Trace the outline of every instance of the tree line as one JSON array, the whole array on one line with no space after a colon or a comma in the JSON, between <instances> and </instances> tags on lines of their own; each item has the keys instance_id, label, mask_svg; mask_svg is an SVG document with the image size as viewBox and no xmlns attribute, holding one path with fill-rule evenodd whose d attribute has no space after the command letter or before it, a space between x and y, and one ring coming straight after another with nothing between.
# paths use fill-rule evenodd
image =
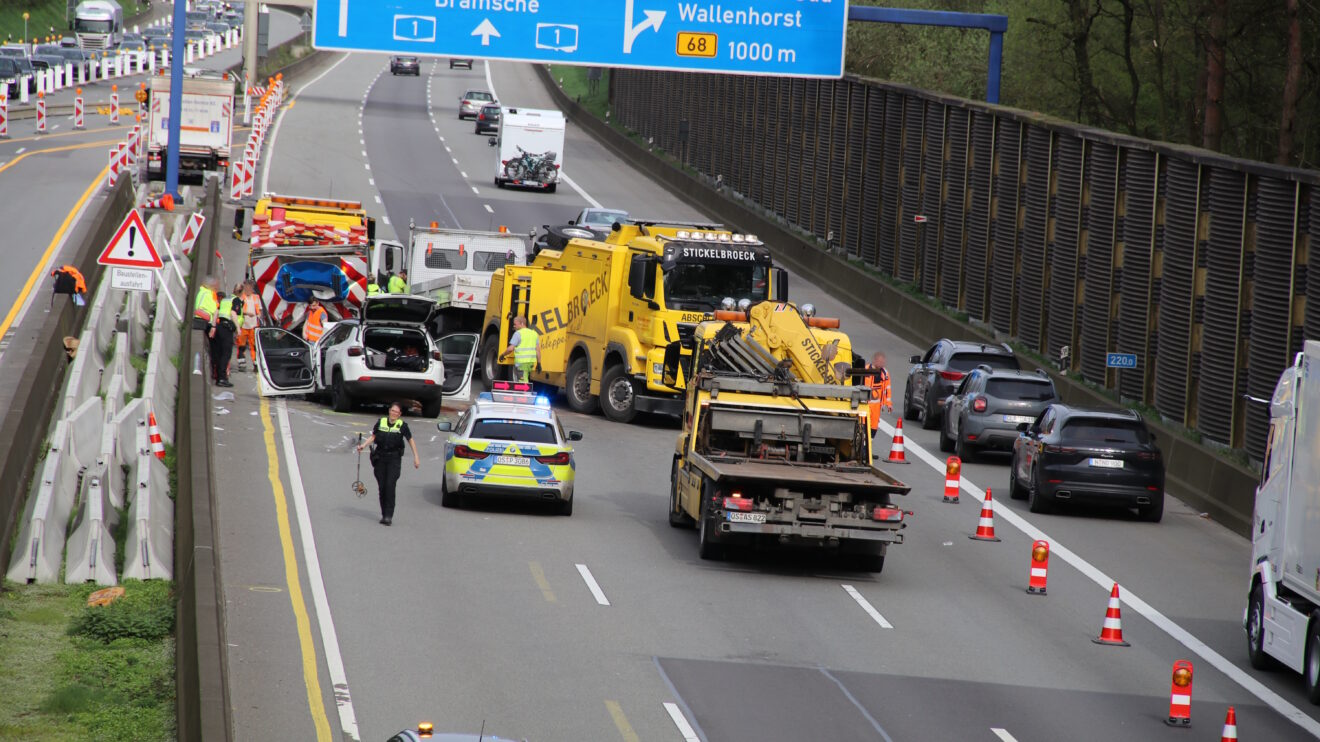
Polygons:
<instances>
[{"instance_id":1,"label":"tree line","mask_svg":"<svg viewBox=\"0 0 1320 742\"><path fill-rule=\"evenodd\" d=\"M1143 138L1187 144L1246 158L1308 168L1320 168L1320 0L853 0L853 4L1001 14L1010 18L1005 36L1001 103ZM987 32L931 27L849 22L847 62L848 72L983 101L990 36Z\"/></svg>"}]
</instances>

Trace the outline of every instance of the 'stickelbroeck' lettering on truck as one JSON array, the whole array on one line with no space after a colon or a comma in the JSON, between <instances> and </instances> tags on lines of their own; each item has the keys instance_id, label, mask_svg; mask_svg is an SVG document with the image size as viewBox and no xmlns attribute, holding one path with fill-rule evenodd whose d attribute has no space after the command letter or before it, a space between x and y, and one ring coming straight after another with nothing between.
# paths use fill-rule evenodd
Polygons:
<instances>
[{"instance_id":1,"label":"'stickelbroeck' lettering on truck","mask_svg":"<svg viewBox=\"0 0 1320 742\"><path fill-rule=\"evenodd\" d=\"M802 347L806 350L819 375L825 379L832 379L833 375L828 363L822 355L820 347L812 338L804 338L801 343Z\"/></svg>"},{"instance_id":2,"label":"'stickelbroeck' lettering on truck","mask_svg":"<svg viewBox=\"0 0 1320 742\"><path fill-rule=\"evenodd\" d=\"M549 335L570 327L586 314L591 305L605 296L608 291L608 272L603 272L594 279L582 291L579 297L570 299L562 308L558 307L544 311L532 318L532 326L544 335ZM561 337L558 342L549 341L556 345L563 341Z\"/></svg>"},{"instance_id":3,"label":"'stickelbroeck' lettering on truck","mask_svg":"<svg viewBox=\"0 0 1320 742\"><path fill-rule=\"evenodd\" d=\"M754 251L723 248L686 247L682 248L681 257L685 259L694 259L742 261L756 261L757 255Z\"/></svg>"},{"instance_id":4,"label":"'stickelbroeck' lettering on truck","mask_svg":"<svg viewBox=\"0 0 1320 742\"><path fill-rule=\"evenodd\" d=\"M682 21L712 24L793 28L802 28L802 11L792 13L761 11L751 4L737 10L726 10L722 4L700 5L696 3L679 3L679 16Z\"/></svg>"}]
</instances>

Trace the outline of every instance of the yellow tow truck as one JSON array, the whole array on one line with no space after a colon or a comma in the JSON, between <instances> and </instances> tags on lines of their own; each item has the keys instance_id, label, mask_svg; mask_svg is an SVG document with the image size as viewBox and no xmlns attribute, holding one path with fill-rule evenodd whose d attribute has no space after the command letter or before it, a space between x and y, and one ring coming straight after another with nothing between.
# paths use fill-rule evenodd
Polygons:
<instances>
[{"instance_id":1,"label":"yellow tow truck","mask_svg":"<svg viewBox=\"0 0 1320 742\"><path fill-rule=\"evenodd\" d=\"M506 374L499 356L509 342L511 319L521 314L540 335L541 363L531 380L563 390L572 410L592 414L598 407L610 420L630 422L639 411L678 415L682 408L682 385L662 381L665 347L691 335L697 325L723 306L787 299L786 271L773 265L769 249L754 235L738 234L714 225L632 221L616 223L603 240L574 237L557 249L540 249L527 266L508 265L493 274L482 334L481 368L488 385Z\"/></svg>"},{"instance_id":2,"label":"yellow tow truck","mask_svg":"<svg viewBox=\"0 0 1320 742\"><path fill-rule=\"evenodd\" d=\"M836 319L817 318L787 303L763 302L744 312L718 311L695 327L693 337L668 348L662 370L666 382L686 377L686 396L671 470L669 517L671 527L698 527L700 557L720 560L729 544L779 544L831 549L855 558L864 570L881 572L889 544L902 543L905 512L892 498L909 492L908 486L873 465L868 414L869 387L846 383L866 371L853 365L850 346Z\"/></svg>"}]
</instances>

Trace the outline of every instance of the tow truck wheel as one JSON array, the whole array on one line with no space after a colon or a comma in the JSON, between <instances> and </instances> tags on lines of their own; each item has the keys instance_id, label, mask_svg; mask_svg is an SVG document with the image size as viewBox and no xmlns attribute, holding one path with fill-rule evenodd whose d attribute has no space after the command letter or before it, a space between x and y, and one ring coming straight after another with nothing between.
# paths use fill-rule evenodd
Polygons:
<instances>
[{"instance_id":1,"label":"tow truck wheel","mask_svg":"<svg viewBox=\"0 0 1320 742\"><path fill-rule=\"evenodd\" d=\"M633 382L622 364L616 363L607 370L602 378L600 400L602 410L605 416L612 421L626 423L631 422L636 415L636 402Z\"/></svg>"},{"instance_id":2,"label":"tow truck wheel","mask_svg":"<svg viewBox=\"0 0 1320 742\"><path fill-rule=\"evenodd\" d=\"M699 555L701 559L721 561L725 559L726 553L725 545L716 542L715 529L716 527L708 512L713 494L711 481L707 480L702 489L702 504L700 509L699 530Z\"/></svg>"},{"instance_id":3,"label":"tow truck wheel","mask_svg":"<svg viewBox=\"0 0 1320 742\"><path fill-rule=\"evenodd\" d=\"M883 571L885 560L885 554L870 553L858 555L856 563L860 570L879 574Z\"/></svg>"},{"instance_id":4,"label":"tow truck wheel","mask_svg":"<svg viewBox=\"0 0 1320 742\"><path fill-rule=\"evenodd\" d=\"M1258 584L1252 589L1249 600L1247 630L1249 662L1254 669L1263 670L1269 670L1275 668L1275 663L1272 657L1263 650L1264 626L1263 588Z\"/></svg>"},{"instance_id":5,"label":"tow truck wheel","mask_svg":"<svg viewBox=\"0 0 1320 742\"><path fill-rule=\"evenodd\" d=\"M590 365L585 357L580 357L572 361L567 369L565 395L571 410L583 414L592 414L596 412L599 406L599 399L594 395L590 394Z\"/></svg>"},{"instance_id":6,"label":"tow truck wheel","mask_svg":"<svg viewBox=\"0 0 1320 742\"><path fill-rule=\"evenodd\" d=\"M1320 704L1320 611L1312 613L1307 633L1306 649L1304 667L1304 676L1306 692L1309 701L1313 704Z\"/></svg>"},{"instance_id":7,"label":"tow truck wheel","mask_svg":"<svg viewBox=\"0 0 1320 742\"><path fill-rule=\"evenodd\" d=\"M672 464L670 481L671 493L669 507L668 521L670 526L676 528L691 528L694 524L693 519L680 509L677 481L678 471L678 463L676 459Z\"/></svg>"},{"instance_id":8,"label":"tow truck wheel","mask_svg":"<svg viewBox=\"0 0 1320 742\"><path fill-rule=\"evenodd\" d=\"M488 389L492 387L492 382L503 379L503 368L498 361L499 351L497 334L491 333L483 340L481 351L481 368L483 381Z\"/></svg>"}]
</instances>

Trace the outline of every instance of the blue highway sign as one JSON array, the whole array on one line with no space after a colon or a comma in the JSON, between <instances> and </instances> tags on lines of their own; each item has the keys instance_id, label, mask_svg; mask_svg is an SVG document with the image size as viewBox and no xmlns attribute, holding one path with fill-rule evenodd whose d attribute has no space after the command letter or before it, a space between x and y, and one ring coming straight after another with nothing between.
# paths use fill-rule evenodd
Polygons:
<instances>
[{"instance_id":1,"label":"blue highway sign","mask_svg":"<svg viewBox=\"0 0 1320 742\"><path fill-rule=\"evenodd\" d=\"M453 57L467 57L577 65L806 77L841 77L849 0L315 0L313 43L319 49Z\"/></svg>"},{"instance_id":2,"label":"blue highway sign","mask_svg":"<svg viewBox=\"0 0 1320 742\"><path fill-rule=\"evenodd\" d=\"M1116 353L1112 352L1107 354L1106 361L1106 366L1110 368L1129 369L1136 368L1138 364L1137 359L1137 355L1133 353Z\"/></svg>"}]
</instances>

